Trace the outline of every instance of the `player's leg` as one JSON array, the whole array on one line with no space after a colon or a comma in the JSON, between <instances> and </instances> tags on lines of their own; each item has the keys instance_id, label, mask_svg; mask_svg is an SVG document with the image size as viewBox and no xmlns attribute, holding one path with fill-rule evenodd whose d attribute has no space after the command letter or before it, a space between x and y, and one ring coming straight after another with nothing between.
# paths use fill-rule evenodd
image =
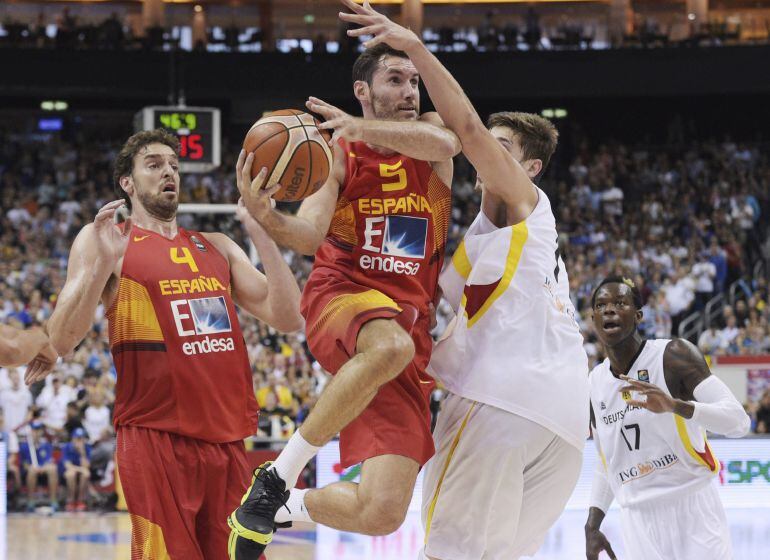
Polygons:
<instances>
[{"instance_id":1,"label":"player's leg","mask_svg":"<svg viewBox=\"0 0 770 560\"><path fill-rule=\"evenodd\" d=\"M203 468L201 479L199 483L205 495L205 499L196 519L196 533L205 560L227 560L229 554L232 559L259 560L261 549L254 547L256 543L233 536L230 543L231 531L227 525L222 523L223 519L238 506L245 491L250 470L243 441L224 444L214 444L199 442L199 455L189 458L198 462ZM237 538L240 554L231 553L230 548L235 548Z\"/></svg>"},{"instance_id":2,"label":"player's leg","mask_svg":"<svg viewBox=\"0 0 770 560\"><path fill-rule=\"evenodd\" d=\"M299 430L307 441L315 446L322 446L338 433L362 412L371 401L380 387L401 373L411 361L414 356L414 344L410 335L392 319L375 319L364 324L360 330L357 338L356 355L339 370L320 396L317 403Z\"/></svg>"},{"instance_id":3,"label":"player's leg","mask_svg":"<svg viewBox=\"0 0 770 560\"><path fill-rule=\"evenodd\" d=\"M383 455L368 459L363 463L360 484L345 482L334 483L321 489L309 491L305 496L304 502L310 516L314 521L336 529L370 535L387 535L398 529L404 521L413 492L420 465L414 459L396 455Z\"/></svg>"},{"instance_id":4,"label":"player's leg","mask_svg":"<svg viewBox=\"0 0 770 560\"><path fill-rule=\"evenodd\" d=\"M395 320L376 318L363 324L356 336L355 355L338 370L332 382L326 387L312 411L301 427L292 437L271 468L260 469L253 478L245 503L228 517L228 523L240 536L267 545L271 539L275 513L288 497L287 489L294 486L301 471L318 449L360 415L375 397L382 386L397 377L411 361L414 355L414 343L411 337ZM270 501L270 508L264 508L259 504Z\"/></svg>"},{"instance_id":5,"label":"player's leg","mask_svg":"<svg viewBox=\"0 0 770 560\"><path fill-rule=\"evenodd\" d=\"M534 555L541 545L547 532L563 512L578 480L582 464L582 452L545 428L537 425L531 441L526 447L526 462L523 475L524 479L523 496L518 526L515 535L515 539L511 542L511 535L500 531L490 531L486 558L493 560L508 560L525 555ZM494 516L505 515L505 503L497 501Z\"/></svg>"},{"instance_id":6,"label":"player's leg","mask_svg":"<svg viewBox=\"0 0 770 560\"><path fill-rule=\"evenodd\" d=\"M425 548L423 553L426 558L438 560L484 559L489 531L499 531L513 538L518 524L523 485L524 464L515 434L506 423L511 415L499 409L450 394L442 405L435 431L436 454L427 465L423 485L422 519L425 530ZM505 512L494 512L494 506L501 499L506 507Z\"/></svg>"},{"instance_id":7,"label":"player's leg","mask_svg":"<svg viewBox=\"0 0 770 560\"><path fill-rule=\"evenodd\" d=\"M699 560L705 558L712 560L732 560L730 532L724 509L715 486L711 483L702 488L678 497L669 511L676 513L675 518L668 525L667 539L672 543L669 550L675 550L677 559L686 560Z\"/></svg>"},{"instance_id":8,"label":"player's leg","mask_svg":"<svg viewBox=\"0 0 770 560\"><path fill-rule=\"evenodd\" d=\"M120 470L121 482L132 523L131 560L142 560L146 558L168 558L172 560L205 560L196 537L196 516L204 500L199 488L199 464L188 462L189 448L195 441L163 432L130 426L122 426L118 428L117 449L117 463Z\"/></svg>"}]
</instances>

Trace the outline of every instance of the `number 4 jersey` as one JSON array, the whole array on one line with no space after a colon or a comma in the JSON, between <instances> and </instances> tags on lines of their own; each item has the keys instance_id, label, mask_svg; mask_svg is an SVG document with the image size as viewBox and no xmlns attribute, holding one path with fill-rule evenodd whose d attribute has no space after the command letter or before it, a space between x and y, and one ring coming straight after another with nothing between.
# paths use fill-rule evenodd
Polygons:
<instances>
[{"instance_id":1,"label":"number 4 jersey","mask_svg":"<svg viewBox=\"0 0 770 560\"><path fill-rule=\"evenodd\" d=\"M158 234L135 226L132 230L124 258L116 298L108 312L110 345L117 374L116 398L114 416L115 425L130 425L170 432L215 443L224 443L243 439L255 432L258 409L253 390L250 365L231 294L229 262L202 234L181 229L175 238L168 239Z\"/></svg>"},{"instance_id":2,"label":"number 4 jersey","mask_svg":"<svg viewBox=\"0 0 770 560\"><path fill-rule=\"evenodd\" d=\"M454 394L500 408L538 423L581 450L588 433L588 363L573 306L569 297L569 283L562 259L558 255L556 226L549 199L543 191L538 189L539 201L528 219L512 226L497 228L481 211L469 228L451 263L442 273L440 283L445 296L458 314L453 330L435 347L429 370Z\"/></svg>"},{"instance_id":3,"label":"number 4 jersey","mask_svg":"<svg viewBox=\"0 0 770 560\"><path fill-rule=\"evenodd\" d=\"M706 484L719 469L719 465L707 442L704 429L696 423L671 413L657 414L626 403L632 396L619 391L626 383L612 375L608 358L593 369L590 375L590 396L595 419L594 436L598 445L609 483L621 508L631 506L677 492L694 490ZM627 374L630 378L654 384L670 395L664 376L663 356L670 339L646 340ZM641 399L645 398L635 393Z\"/></svg>"}]
</instances>

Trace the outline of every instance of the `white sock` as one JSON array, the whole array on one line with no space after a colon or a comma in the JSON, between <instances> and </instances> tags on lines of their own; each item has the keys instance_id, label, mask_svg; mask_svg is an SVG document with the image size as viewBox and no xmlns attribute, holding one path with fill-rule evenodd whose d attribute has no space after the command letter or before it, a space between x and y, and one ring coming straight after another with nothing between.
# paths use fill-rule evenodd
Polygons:
<instances>
[{"instance_id":1,"label":"white sock","mask_svg":"<svg viewBox=\"0 0 770 560\"><path fill-rule=\"evenodd\" d=\"M321 448L312 445L303 438L298 429L292 436L273 464L272 466L281 478L285 481L287 489L293 488L296 484L299 476L306 465L318 452Z\"/></svg>"},{"instance_id":2,"label":"white sock","mask_svg":"<svg viewBox=\"0 0 770 560\"><path fill-rule=\"evenodd\" d=\"M288 509L282 506L276 513L275 520L278 523L284 523L289 521L312 522L304 503L304 497L309 489L302 489L292 488L287 504Z\"/></svg>"}]
</instances>

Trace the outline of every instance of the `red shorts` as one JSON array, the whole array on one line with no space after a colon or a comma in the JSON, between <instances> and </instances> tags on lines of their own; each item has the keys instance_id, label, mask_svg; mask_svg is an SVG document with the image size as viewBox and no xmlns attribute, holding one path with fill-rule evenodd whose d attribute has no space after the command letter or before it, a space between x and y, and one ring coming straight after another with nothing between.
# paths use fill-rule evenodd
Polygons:
<instances>
[{"instance_id":1,"label":"red shorts","mask_svg":"<svg viewBox=\"0 0 770 560\"><path fill-rule=\"evenodd\" d=\"M230 530L226 522L227 517L238 505L247 488L250 472L244 446L241 441L223 444L215 444L166 432L131 426L119 426L117 434L117 458L119 473L132 523L131 560L228 560L227 546Z\"/></svg>"},{"instance_id":2,"label":"red shorts","mask_svg":"<svg viewBox=\"0 0 770 560\"><path fill-rule=\"evenodd\" d=\"M306 320L306 332L309 348L322 367L333 374L345 363L355 355L358 332L364 323L376 318L393 319L412 335L415 345L415 358L399 376L381 387L368 407L340 433L340 453L342 466L347 467L376 456L392 454L413 458L422 466L434 453L433 439L430 429L431 417L429 405L431 392L436 384L426 371L433 342L429 333L430 317L419 314L416 308L407 302L398 302L379 291L353 282L335 271L325 268L313 270L303 292L300 311Z\"/></svg>"}]
</instances>

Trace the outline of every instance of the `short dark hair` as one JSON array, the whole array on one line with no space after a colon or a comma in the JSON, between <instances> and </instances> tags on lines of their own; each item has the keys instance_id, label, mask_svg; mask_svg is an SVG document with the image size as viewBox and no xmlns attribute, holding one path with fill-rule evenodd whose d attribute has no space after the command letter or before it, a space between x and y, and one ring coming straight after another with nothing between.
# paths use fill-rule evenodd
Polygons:
<instances>
[{"instance_id":1,"label":"short dark hair","mask_svg":"<svg viewBox=\"0 0 770 560\"><path fill-rule=\"evenodd\" d=\"M131 174L133 170L133 162L134 158L142 148L154 143L159 143L170 147L178 156L180 147L178 138L167 130L159 129L138 132L128 138L118 154L115 160L113 171L113 178L118 194L124 199L129 210L131 209L131 203L128 194L120 187L120 179Z\"/></svg>"},{"instance_id":2,"label":"short dark hair","mask_svg":"<svg viewBox=\"0 0 770 560\"><path fill-rule=\"evenodd\" d=\"M630 288L632 293L634 306L638 309L642 309L642 298L641 293L632 279L618 275L610 275L603 280L595 289L592 295L591 304L592 310L594 307L597 294L602 287L608 284L624 284Z\"/></svg>"},{"instance_id":3,"label":"short dark hair","mask_svg":"<svg viewBox=\"0 0 770 560\"><path fill-rule=\"evenodd\" d=\"M371 86L373 82L373 76L381 60L385 56L393 56L401 58L409 59L409 57L405 52L395 49L384 43L380 43L367 49L359 55L354 64L352 74L353 82L364 81Z\"/></svg>"},{"instance_id":4,"label":"short dark hair","mask_svg":"<svg viewBox=\"0 0 770 560\"><path fill-rule=\"evenodd\" d=\"M519 112L499 112L490 115L486 123L489 129L500 126L510 129L518 138L522 148L525 160L540 159L542 163L542 169L539 175L543 173L556 149L558 141L558 131L552 122L538 114Z\"/></svg>"}]
</instances>

